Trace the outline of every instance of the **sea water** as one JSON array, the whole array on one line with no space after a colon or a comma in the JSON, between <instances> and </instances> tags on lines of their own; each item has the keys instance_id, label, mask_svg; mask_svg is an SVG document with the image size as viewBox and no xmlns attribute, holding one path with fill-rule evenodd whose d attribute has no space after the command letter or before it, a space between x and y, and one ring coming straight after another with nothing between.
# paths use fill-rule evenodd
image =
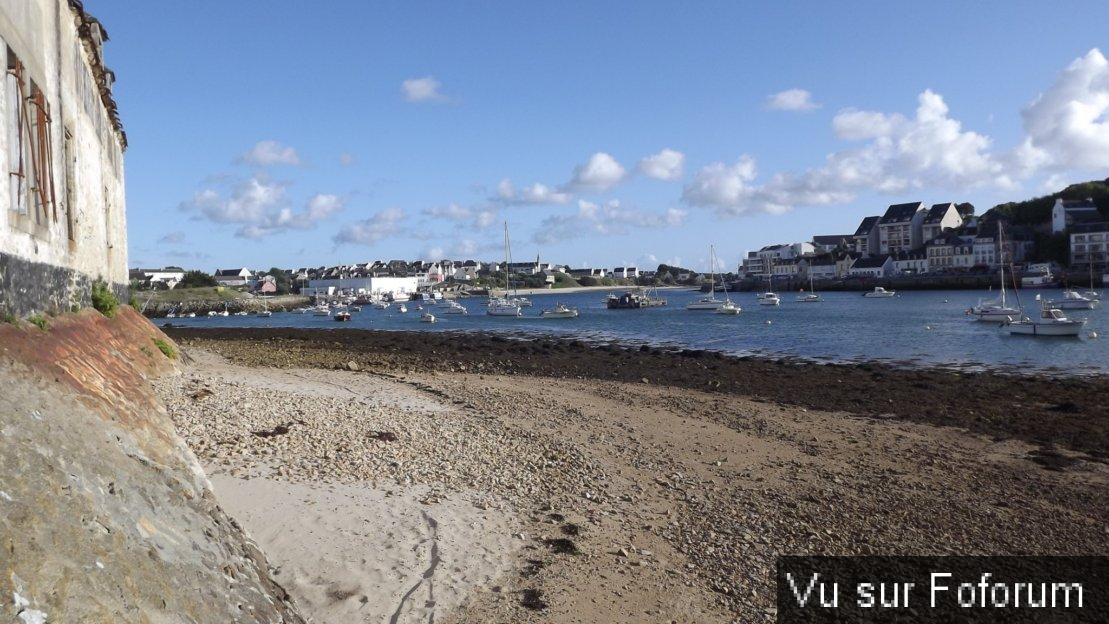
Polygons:
<instances>
[{"instance_id":1,"label":"sea water","mask_svg":"<svg viewBox=\"0 0 1109 624\"><path fill-rule=\"evenodd\" d=\"M796 303L794 293L781 293L781 306L759 306L754 293L732 293L728 296L744 308L737 316L685 310L685 304L705 294L687 289L662 289L658 293L669 301L665 307L631 310L608 310L604 302L608 291L598 289L573 293L550 292L528 296L534 307L525 308L523 317L488 317L482 297L457 299L470 310L468 315L443 315L433 304L424 306L436 316L437 323L422 323L415 302L405 302L409 312L399 313L396 304L383 311L366 306L348 322L338 323L333 318L276 311L272 317L240 316L155 320L190 327L272 327L373 329L386 331L491 332L520 337L541 335L599 343L717 351L729 355L839 363L880 362L909 367L923 366L1073 376L1109 373L1109 310L1065 310L1068 317L1089 319L1079 337L1045 337L1011 336L1000 323L978 321L965 313L968 307L997 294L984 291L905 291L892 298L865 298L858 292L826 292L821 303ZM561 302L580 311L575 319L542 319L540 312ZM1038 309L1034 296L1061 298L1060 290L1023 291L1020 295L1027 311Z\"/></svg>"}]
</instances>

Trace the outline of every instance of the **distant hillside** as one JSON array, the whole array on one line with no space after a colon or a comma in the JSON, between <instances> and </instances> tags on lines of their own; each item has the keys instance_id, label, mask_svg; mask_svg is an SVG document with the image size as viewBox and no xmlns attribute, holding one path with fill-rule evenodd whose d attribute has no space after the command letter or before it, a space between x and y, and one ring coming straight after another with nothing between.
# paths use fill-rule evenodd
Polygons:
<instances>
[{"instance_id":1,"label":"distant hillside","mask_svg":"<svg viewBox=\"0 0 1109 624\"><path fill-rule=\"evenodd\" d=\"M1083 200L1089 198L1093 200L1102 214L1109 218L1109 179L1102 181L1092 181L1070 185L1060 192L1053 194L1019 202L1010 202L996 206L985 214L1001 214L1010 218L1015 225L1024 225L1033 226L1051 222L1051 211L1057 197L1066 200Z\"/></svg>"}]
</instances>

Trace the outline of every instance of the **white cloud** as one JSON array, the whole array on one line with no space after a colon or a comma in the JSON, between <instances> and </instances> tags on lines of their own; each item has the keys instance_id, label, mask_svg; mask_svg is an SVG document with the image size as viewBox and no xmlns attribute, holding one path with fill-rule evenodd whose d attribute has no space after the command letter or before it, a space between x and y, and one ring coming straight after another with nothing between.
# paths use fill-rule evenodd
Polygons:
<instances>
[{"instance_id":1,"label":"white cloud","mask_svg":"<svg viewBox=\"0 0 1109 624\"><path fill-rule=\"evenodd\" d=\"M679 180L683 175L684 153L669 149L664 149L658 153L644 158L638 163L638 170L645 175L659 180L670 181Z\"/></svg>"},{"instance_id":2,"label":"white cloud","mask_svg":"<svg viewBox=\"0 0 1109 624\"><path fill-rule=\"evenodd\" d=\"M570 202L572 198L570 194L553 189L541 183L537 183L524 188L517 192L509 179L502 179L498 184L495 200L505 205L538 205L565 204Z\"/></svg>"},{"instance_id":3,"label":"white cloud","mask_svg":"<svg viewBox=\"0 0 1109 624\"><path fill-rule=\"evenodd\" d=\"M157 240L158 244L178 244L184 242L186 237L185 233L180 231L175 231L166 234Z\"/></svg>"},{"instance_id":4,"label":"white cloud","mask_svg":"<svg viewBox=\"0 0 1109 624\"><path fill-rule=\"evenodd\" d=\"M1109 62L1096 47L1071 63L1057 78L1051 88L1022 111L1026 140L1016 157L1029 159L1020 161L1030 167L1051 166L1063 168L1102 169L1109 167Z\"/></svg>"},{"instance_id":5,"label":"white cloud","mask_svg":"<svg viewBox=\"0 0 1109 624\"><path fill-rule=\"evenodd\" d=\"M303 164L295 149L271 140L257 142L251 150L240 157L241 162L262 166L283 165L292 165L297 166Z\"/></svg>"},{"instance_id":6,"label":"white cloud","mask_svg":"<svg viewBox=\"0 0 1109 624\"><path fill-rule=\"evenodd\" d=\"M444 207L435 207L422 211L429 216L438 219L444 219L454 221L465 221L473 218L473 212L468 208L452 203Z\"/></svg>"},{"instance_id":7,"label":"white cloud","mask_svg":"<svg viewBox=\"0 0 1109 624\"><path fill-rule=\"evenodd\" d=\"M186 212L199 212L202 217L217 223L243 225L236 233L237 237L256 238L288 230L304 230L312 227L318 222L328 218L343 206L344 200L334 195L318 194L312 197L301 211L295 212L289 207L285 184L272 182L264 176L255 176L239 183L231 189L228 197L224 197L219 191L209 188L197 192L192 199L182 203L178 208Z\"/></svg>"},{"instance_id":8,"label":"white cloud","mask_svg":"<svg viewBox=\"0 0 1109 624\"><path fill-rule=\"evenodd\" d=\"M580 192L604 192L614 187L624 180L627 174L626 169L610 155L603 152L599 152L592 155L587 163L575 168L573 180L568 186L568 190Z\"/></svg>"},{"instance_id":9,"label":"white cloud","mask_svg":"<svg viewBox=\"0 0 1109 624\"><path fill-rule=\"evenodd\" d=\"M767 96L767 107L775 110L806 111L818 108L820 105L812 101L810 92L802 89L791 89Z\"/></svg>"},{"instance_id":10,"label":"white cloud","mask_svg":"<svg viewBox=\"0 0 1109 624\"><path fill-rule=\"evenodd\" d=\"M671 208L660 214L643 213L631 208L624 207L619 200L614 200L601 204L579 199L577 212L569 215L553 215L543 220L533 238L534 242L540 244L550 244L578 238L584 235L624 235L633 228L653 228L674 227L683 225L687 211Z\"/></svg>"},{"instance_id":11,"label":"white cloud","mask_svg":"<svg viewBox=\"0 0 1109 624\"><path fill-rule=\"evenodd\" d=\"M406 100L410 102L424 102L445 100L445 97L439 92L440 84L432 75L421 78L403 80L402 91Z\"/></svg>"},{"instance_id":12,"label":"white cloud","mask_svg":"<svg viewBox=\"0 0 1109 624\"><path fill-rule=\"evenodd\" d=\"M403 211L397 208L388 208L375 214L367 219L343 226L333 239L336 244L350 243L361 244L371 244L399 232L399 225L405 216Z\"/></svg>"},{"instance_id":13,"label":"white cloud","mask_svg":"<svg viewBox=\"0 0 1109 624\"><path fill-rule=\"evenodd\" d=\"M727 166L722 163L714 163L704 168L695 175L693 180L684 187L683 200L693 206L710 207L742 212L743 201L753 192L750 183L756 176L756 168L754 159L747 155L742 155L733 166Z\"/></svg>"}]
</instances>

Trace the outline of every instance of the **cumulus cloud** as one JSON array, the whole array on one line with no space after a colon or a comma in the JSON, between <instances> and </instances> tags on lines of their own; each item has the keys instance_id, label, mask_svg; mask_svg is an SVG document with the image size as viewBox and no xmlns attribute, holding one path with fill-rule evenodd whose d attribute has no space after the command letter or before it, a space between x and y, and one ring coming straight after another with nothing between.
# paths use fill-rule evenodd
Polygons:
<instances>
[{"instance_id":1,"label":"cumulus cloud","mask_svg":"<svg viewBox=\"0 0 1109 624\"><path fill-rule=\"evenodd\" d=\"M671 149L664 149L658 153L641 159L638 164L638 170L649 177L666 181L672 181L679 180L683 175L684 154Z\"/></svg>"},{"instance_id":2,"label":"cumulus cloud","mask_svg":"<svg viewBox=\"0 0 1109 624\"><path fill-rule=\"evenodd\" d=\"M398 233L400 229L400 225L405 216L404 212L397 208L387 208L364 220L343 226L333 239L336 244L351 243L364 245L373 243Z\"/></svg>"},{"instance_id":3,"label":"cumulus cloud","mask_svg":"<svg viewBox=\"0 0 1109 624\"><path fill-rule=\"evenodd\" d=\"M437 220L444 220L467 225L477 229L483 229L495 223L497 214L495 210L465 207L452 203L446 206L430 208L422 211L423 214Z\"/></svg>"},{"instance_id":4,"label":"cumulus cloud","mask_svg":"<svg viewBox=\"0 0 1109 624\"><path fill-rule=\"evenodd\" d=\"M242 226L236 232L236 237L257 238L284 231L309 229L319 222L328 218L343 206L344 200L334 195L318 194L309 199L302 210L296 212L288 205L287 185L269 180L264 176L254 176L233 186L226 197L216 189L208 188L197 192L192 199L184 202L178 208L183 211L199 213L200 217L220 224L238 224Z\"/></svg>"},{"instance_id":5,"label":"cumulus cloud","mask_svg":"<svg viewBox=\"0 0 1109 624\"><path fill-rule=\"evenodd\" d=\"M627 174L626 169L610 155L603 152L599 152L592 155L587 163L575 168L573 179L568 186L568 190L579 192L603 192L609 190L623 181Z\"/></svg>"},{"instance_id":6,"label":"cumulus cloud","mask_svg":"<svg viewBox=\"0 0 1109 624\"><path fill-rule=\"evenodd\" d=\"M672 208L657 214L645 213L623 206L620 201L614 200L601 204L579 199L575 214L565 215L553 215L543 220L533 238L534 243L549 244L575 239L588 234L611 235L625 234L633 228L656 228L680 226L684 223L687 211Z\"/></svg>"},{"instance_id":7,"label":"cumulus cloud","mask_svg":"<svg viewBox=\"0 0 1109 624\"><path fill-rule=\"evenodd\" d=\"M1026 140L1017 154L1021 161L1031 168L1046 166L1085 169L1103 169L1109 166L1109 63L1099 49L1095 48L1071 63L1057 78L1051 88L1022 111Z\"/></svg>"},{"instance_id":8,"label":"cumulus cloud","mask_svg":"<svg viewBox=\"0 0 1109 624\"><path fill-rule=\"evenodd\" d=\"M239 157L239 161L244 163L262 166L283 165L290 165L297 166L303 164L295 149L271 140L267 140L256 143L251 150Z\"/></svg>"},{"instance_id":9,"label":"cumulus cloud","mask_svg":"<svg viewBox=\"0 0 1109 624\"><path fill-rule=\"evenodd\" d=\"M502 179L498 185L495 200L505 205L537 205L566 204L570 202L572 198L570 194L554 189L540 183L525 187L517 191L509 179Z\"/></svg>"},{"instance_id":10,"label":"cumulus cloud","mask_svg":"<svg viewBox=\"0 0 1109 624\"><path fill-rule=\"evenodd\" d=\"M402 92L406 100L413 103L440 101L446 98L439 92L440 84L433 76L426 76L426 77L404 80L402 84Z\"/></svg>"},{"instance_id":11,"label":"cumulus cloud","mask_svg":"<svg viewBox=\"0 0 1109 624\"><path fill-rule=\"evenodd\" d=\"M939 94L927 90L919 95L915 116L870 111L844 110L835 116L832 127L837 137L860 145L830 154L821 166L799 173L779 173L762 184L756 184L755 160L745 155L732 166L716 163L703 168L684 189L683 200L690 205L713 208L723 214L736 215L752 212L779 214L797 207L845 203L862 191L876 191L896 194L921 188L960 190L979 188L1012 189L1015 185L1007 157L993 153L989 137L963 129L960 122L950 117L947 105Z\"/></svg>"},{"instance_id":12,"label":"cumulus cloud","mask_svg":"<svg viewBox=\"0 0 1109 624\"><path fill-rule=\"evenodd\" d=\"M807 111L819 108L820 105L812 101L810 92L802 89L790 89L768 96L767 101L767 108L777 110L800 111Z\"/></svg>"}]
</instances>

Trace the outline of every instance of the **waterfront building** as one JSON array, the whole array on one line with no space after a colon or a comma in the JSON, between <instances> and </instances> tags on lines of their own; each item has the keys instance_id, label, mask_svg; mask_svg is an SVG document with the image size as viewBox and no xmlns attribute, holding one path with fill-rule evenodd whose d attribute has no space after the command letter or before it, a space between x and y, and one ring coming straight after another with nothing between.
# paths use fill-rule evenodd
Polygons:
<instances>
[{"instance_id":1,"label":"waterfront building","mask_svg":"<svg viewBox=\"0 0 1109 624\"><path fill-rule=\"evenodd\" d=\"M853 236L855 252L867 256L878 252L879 246L879 236L878 223L881 218L880 216L871 216L863 219Z\"/></svg>"},{"instance_id":2,"label":"waterfront building","mask_svg":"<svg viewBox=\"0 0 1109 624\"><path fill-rule=\"evenodd\" d=\"M934 204L924 217L921 226L921 240L926 241L936 238L946 230L956 228L963 224L963 219L954 203Z\"/></svg>"},{"instance_id":3,"label":"waterfront building","mask_svg":"<svg viewBox=\"0 0 1109 624\"><path fill-rule=\"evenodd\" d=\"M891 276L894 270L894 262L892 257L886 253L878 256L873 256L861 258L854 262L848 273L849 277L883 278Z\"/></svg>"},{"instance_id":4,"label":"waterfront building","mask_svg":"<svg viewBox=\"0 0 1109 624\"><path fill-rule=\"evenodd\" d=\"M890 205L878 223L878 254L890 254L914 249L922 245L922 225L927 212L922 201Z\"/></svg>"},{"instance_id":5,"label":"waterfront building","mask_svg":"<svg viewBox=\"0 0 1109 624\"><path fill-rule=\"evenodd\" d=\"M128 271L123 153L128 145L112 94L115 75L104 63L103 44L109 39L103 26L75 0L20 0L16 2L0 2L0 57L7 71L0 93L0 160L6 175L0 176L0 307L6 313L20 316L36 312L67 310L74 304L91 305L92 284L101 279L125 302L128 290Z\"/></svg>"},{"instance_id":6,"label":"waterfront building","mask_svg":"<svg viewBox=\"0 0 1109 624\"><path fill-rule=\"evenodd\" d=\"M1058 234L1075 225L1105 221L1105 217L1101 215L1092 199L1078 200L1065 200L1057 198L1052 209L1052 234Z\"/></svg>"}]
</instances>

